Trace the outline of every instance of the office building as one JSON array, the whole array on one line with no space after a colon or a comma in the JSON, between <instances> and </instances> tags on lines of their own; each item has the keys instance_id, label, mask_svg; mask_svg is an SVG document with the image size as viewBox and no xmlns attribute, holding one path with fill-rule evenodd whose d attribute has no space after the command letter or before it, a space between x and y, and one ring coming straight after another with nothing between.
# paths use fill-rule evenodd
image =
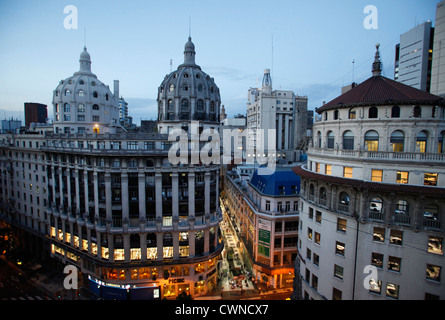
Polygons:
<instances>
[{"instance_id":1,"label":"office building","mask_svg":"<svg viewBox=\"0 0 445 320\"><path fill-rule=\"evenodd\" d=\"M267 130L275 130L275 149L273 152L277 151L277 158L283 158L289 161L298 160L301 152L299 152L305 148L307 124L307 97L295 95L292 91L284 90L273 90L272 85L272 81L269 69L265 69L264 72L262 88L251 88L248 90L247 113L247 129L251 129L255 130L262 129L265 131L264 146L265 151L269 150ZM253 135L250 139L257 139L257 135Z\"/></svg>"},{"instance_id":2,"label":"office building","mask_svg":"<svg viewBox=\"0 0 445 320\"><path fill-rule=\"evenodd\" d=\"M400 36L400 43L396 46L395 69L395 73L394 78L395 80L418 89L429 92L431 83L431 73L433 49L434 28L432 28L432 23L428 21L417 26Z\"/></svg>"},{"instance_id":3,"label":"office building","mask_svg":"<svg viewBox=\"0 0 445 320\"><path fill-rule=\"evenodd\" d=\"M48 115L47 114L47 105L38 103L29 102L25 102L24 106L25 116L25 125L28 129L30 127L31 123L43 123L43 124L47 122Z\"/></svg>"},{"instance_id":4,"label":"office building","mask_svg":"<svg viewBox=\"0 0 445 320\"><path fill-rule=\"evenodd\" d=\"M436 16L434 34L433 51L433 55L431 75L431 88L430 92L436 95L445 96L445 1L442 1L437 4L436 9Z\"/></svg>"}]
</instances>

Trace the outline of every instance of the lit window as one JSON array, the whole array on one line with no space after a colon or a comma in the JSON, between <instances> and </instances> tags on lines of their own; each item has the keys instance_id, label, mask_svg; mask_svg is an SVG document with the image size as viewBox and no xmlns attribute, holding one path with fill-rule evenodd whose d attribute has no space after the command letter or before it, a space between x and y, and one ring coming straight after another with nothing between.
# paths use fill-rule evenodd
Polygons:
<instances>
[{"instance_id":1,"label":"lit window","mask_svg":"<svg viewBox=\"0 0 445 320\"><path fill-rule=\"evenodd\" d=\"M387 283L386 294L387 297L392 297L390 298L398 299L399 293L399 285L394 284L390 283Z\"/></svg>"},{"instance_id":2,"label":"lit window","mask_svg":"<svg viewBox=\"0 0 445 320\"><path fill-rule=\"evenodd\" d=\"M404 150L404 133L400 131L397 130L392 133L390 138L390 142L392 145L393 152L403 152Z\"/></svg>"},{"instance_id":3,"label":"lit window","mask_svg":"<svg viewBox=\"0 0 445 320\"><path fill-rule=\"evenodd\" d=\"M394 271L396 272L400 272L401 264L401 258L390 256L389 255L388 262L388 270Z\"/></svg>"},{"instance_id":4,"label":"lit window","mask_svg":"<svg viewBox=\"0 0 445 320\"><path fill-rule=\"evenodd\" d=\"M341 218L337 218L337 231L346 232L347 221L346 220Z\"/></svg>"},{"instance_id":5,"label":"lit window","mask_svg":"<svg viewBox=\"0 0 445 320\"><path fill-rule=\"evenodd\" d=\"M437 181L438 175L437 173L425 173L424 178L424 185L435 186L437 185Z\"/></svg>"},{"instance_id":6,"label":"lit window","mask_svg":"<svg viewBox=\"0 0 445 320\"><path fill-rule=\"evenodd\" d=\"M434 236L429 236L428 245L428 252L441 255L443 254L443 239L442 237Z\"/></svg>"},{"instance_id":7,"label":"lit window","mask_svg":"<svg viewBox=\"0 0 445 320\"><path fill-rule=\"evenodd\" d=\"M371 177L371 181L377 182L381 182L382 180L383 174L383 170L372 170Z\"/></svg>"},{"instance_id":8,"label":"lit window","mask_svg":"<svg viewBox=\"0 0 445 320\"><path fill-rule=\"evenodd\" d=\"M365 149L368 151L378 151L379 139L379 135L376 131L372 130L370 131L368 131L365 135Z\"/></svg>"},{"instance_id":9,"label":"lit window","mask_svg":"<svg viewBox=\"0 0 445 320\"><path fill-rule=\"evenodd\" d=\"M332 165L325 165L325 174L327 175L331 175L332 169Z\"/></svg>"},{"instance_id":10,"label":"lit window","mask_svg":"<svg viewBox=\"0 0 445 320\"><path fill-rule=\"evenodd\" d=\"M436 281L440 282L440 279L441 267L439 266L428 264L427 263L426 273L426 277L427 279Z\"/></svg>"},{"instance_id":11,"label":"lit window","mask_svg":"<svg viewBox=\"0 0 445 320\"><path fill-rule=\"evenodd\" d=\"M352 178L353 168L351 167L344 167L343 172L343 177L348 178Z\"/></svg>"},{"instance_id":12,"label":"lit window","mask_svg":"<svg viewBox=\"0 0 445 320\"><path fill-rule=\"evenodd\" d=\"M402 184L407 184L408 182L409 172L405 172L399 171L397 173L397 178L396 182Z\"/></svg>"}]
</instances>

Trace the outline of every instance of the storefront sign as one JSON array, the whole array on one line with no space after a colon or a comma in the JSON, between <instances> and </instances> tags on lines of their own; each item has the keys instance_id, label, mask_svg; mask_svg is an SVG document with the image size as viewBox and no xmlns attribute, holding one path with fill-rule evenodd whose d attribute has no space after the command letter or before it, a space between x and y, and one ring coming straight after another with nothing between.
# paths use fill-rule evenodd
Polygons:
<instances>
[{"instance_id":1,"label":"storefront sign","mask_svg":"<svg viewBox=\"0 0 445 320\"><path fill-rule=\"evenodd\" d=\"M270 248L271 228L271 221L260 218L258 218L258 254L269 258L270 256Z\"/></svg>"},{"instance_id":2,"label":"storefront sign","mask_svg":"<svg viewBox=\"0 0 445 320\"><path fill-rule=\"evenodd\" d=\"M183 278L178 278L176 279L169 279L168 282L169 284L176 283L184 283L185 281L185 279Z\"/></svg>"}]
</instances>

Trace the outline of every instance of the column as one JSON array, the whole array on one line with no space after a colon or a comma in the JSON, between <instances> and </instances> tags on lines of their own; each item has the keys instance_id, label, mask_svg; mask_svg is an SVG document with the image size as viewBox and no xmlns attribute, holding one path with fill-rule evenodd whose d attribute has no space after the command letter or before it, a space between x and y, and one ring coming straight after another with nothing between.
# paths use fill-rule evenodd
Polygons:
<instances>
[{"instance_id":1,"label":"column","mask_svg":"<svg viewBox=\"0 0 445 320\"><path fill-rule=\"evenodd\" d=\"M173 259L175 260L179 259L179 233L177 232L172 232L173 242Z\"/></svg>"},{"instance_id":2,"label":"column","mask_svg":"<svg viewBox=\"0 0 445 320\"><path fill-rule=\"evenodd\" d=\"M80 196L79 179L79 174L78 169L75 169L74 173L75 183L75 196L76 210L76 214L80 213Z\"/></svg>"},{"instance_id":3,"label":"column","mask_svg":"<svg viewBox=\"0 0 445 320\"><path fill-rule=\"evenodd\" d=\"M205 216L208 216L210 213L210 172L207 170L205 173L204 179L205 185L204 191L205 193Z\"/></svg>"},{"instance_id":4,"label":"column","mask_svg":"<svg viewBox=\"0 0 445 320\"><path fill-rule=\"evenodd\" d=\"M156 219L161 219L162 221L162 173L158 171L155 174L155 183L156 203Z\"/></svg>"},{"instance_id":5,"label":"column","mask_svg":"<svg viewBox=\"0 0 445 320\"><path fill-rule=\"evenodd\" d=\"M71 172L69 168L66 169L67 175L67 193L68 197L67 198L69 211L70 210L72 209L72 199L71 182ZM70 211L69 216L72 216L72 214Z\"/></svg>"},{"instance_id":6,"label":"column","mask_svg":"<svg viewBox=\"0 0 445 320\"><path fill-rule=\"evenodd\" d=\"M114 262L114 239L112 234L108 234L107 236L108 238L108 242L109 256L108 260L112 262Z\"/></svg>"},{"instance_id":7,"label":"column","mask_svg":"<svg viewBox=\"0 0 445 320\"><path fill-rule=\"evenodd\" d=\"M88 171L84 170L84 177L83 175L84 183L84 192L85 200L84 198L85 204L85 212L87 216L89 213L88 195ZM88 219L90 218L88 217L84 217Z\"/></svg>"},{"instance_id":8,"label":"column","mask_svg":"<svg viewBox=\"0 0 445 320\"><path fill-rule=\"evenodd\" d=\"M60 207L62 212L64 205L64 201L63 184L63 168L61 167L59 167L59 185L60 203Z\"/></svg>"},{"instance_id":9,"label":"column","mask_svg":"<svg viewBox=\"0 0 445 320\"><path fill-rule=\"evenodd\" d=\"M163 233L161 233L157 232L156 234L157 252L157 261L162 261L163 259Z\"/></svg>"},{"instance_id":10,"label":"column","mask_svg":"<svg viewBox=\"0 0 445 320\"><path fill-rule=\"evenodd\" d=\"M191 258L195 256L195 231L190 231L189 234L189 257L191 257Z\"/></svg>"},{"instance_id":11,"label":"column","mask_svg":"<svg viewBox=\"0 0 445 320\"><path fill-rule=\"evenodd\" d=\"M286 114L285 117L285 136L284 149L290 149L289 146L289 115Z\"/></svg>"},{"instance_id":12,"label":"column","mask_svg":"<svg viewBox=\"0 0 445 320\"><path fill-rule=\"evenodd\" d=\"M195 215L195 173L193 172L189 172L188 175L188 199L189 213L189 217L194 217Z\"/></svg>"},{"instance_id":13,"label":"column","mask_svg":"<svg viewBox=\"0 0 445 320\"><path fill-rule=\"evenodd\" d=\"M123 234L122 237L123 237L124 251L124 261L126 262L130 262L131 258L130 245L130 234Z\"/></svg>"},{"instance_id":14,"label":"column","mask_svg":"<svg viewBox=\"0 0 445 320\"><path fill-rule=\"evenodd\" d=\"M94 216L95 214L95 219L98 219L99 217L99 203L98 184L98 174L95 170L93 173L94 197L94 203L95 211Z\"/></svg>"},{"instance_id":15,"label":"column","mask_svg":"<svg viewBox=\"0 0 445 320\"><path fill-rule=\"evenodd\" d=\"M209 249L210 233L208 228L204 230L204 254L208 254L209 253Z\"/></svg>"},{"instance_id":16,"label":"column","mask_svg":"<svg viewBox=\"0 0 445 320\"><path fill-rule=\"evenodd\" d=\"M139 233L140 239L141 258L141 261L143 261L147 260L147 233Z\"/></svg>"},{"instance_id":17,"label":"column","mask_svg":"<svg viewBox=\"0 0 445 320\"><path fill-rule=\"evenodd\" d=\"M146 215L146 207L145 200L146 202L145 196L146 192L145 187L145 173L143 172L139 172L138 175L138 189L139 209L139 220L141 221L145 221Z\"/></svg>"},{"instance_id":18,"label":"column","mask_svg":"<svg viewBox=\"0 0 445 320\"><path fill-rule=\"evenodd\" d=\"M112 221L112 200L111 181L111 174L108 170L104 175L105 186L105 190L106 210L106 218L108 221Z\"/></svg>"},{"instance_id":19,"label":"column","mask_svg":"<svg viewBox=\"0 0 445 320\"><path fill-rule=\"evenodd\" d=\"M126 172L122 172L121 175L121 186L122 214L122 218L123 222L125 221L129 221L129 207L128 198L129 200L128 191L128 173Z\"/></svg>"},{"instance_id":20,"label":"column","mask_svg":"<svg viewBox=\"0 0 445 320\"><path fill-rule=\"evenodd\" d=\"M178 221L179 217L179 201L178 203L179 197L179 192L178 177L178 173L179 172L176 171L172 172L172 217L173 221Z\"/></svg>"},{"instance_id":21,"label":"column","mask_svg":"<svg viewBox=\"0 0 445 320\"><path fill-rule=\"evenodd\" d=\"M282 141L282 119L283 115L282 114L278 114L278 125L276 129L277 131L277 142L276 146L277 150L279 150L283 149L283 147L281 143Z\"/></svg>"}]
</instances>

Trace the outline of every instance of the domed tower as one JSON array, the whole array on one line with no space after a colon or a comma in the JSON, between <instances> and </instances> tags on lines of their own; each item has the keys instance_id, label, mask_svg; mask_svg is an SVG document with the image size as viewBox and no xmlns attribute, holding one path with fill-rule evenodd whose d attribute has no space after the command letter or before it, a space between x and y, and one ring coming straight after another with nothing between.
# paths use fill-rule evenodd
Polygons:
<instances>
[{"instance_id":1,"label":"domed tower","mask_svg":"<svg viewBox=\"0 0 445 320\"><path fill-rule=\"evenodd\" d=\"M195 63L195 47L190 36L184 48L184 63L178 66L178 69L165 76L165 77L158 89L158 124L159 132L164 133L168 133L168 128L177 127L187 127L191 121L200 121L203 127L217 127L219 123L219 119L221 99L219 89L211 77L201 70L201 67Z\"/></svg>"},{"instance_id":2,"label":"domed tower","mask_svg":"<svg viewBox=\"0 0 445 320\"><path fill-rule=\"evenodd\" d=\"M80 67L79 71L75 72L72 76L60 82L53 93L54 123L54 129L55 133L94 133L115 132L119 122L118 99L119 101L118 81L114 81L115 90L114 94L110 91L109 87L98 80L96 75L91 72L91 58L85 46L79 58Z\"/></svg>"}]
</instances>

